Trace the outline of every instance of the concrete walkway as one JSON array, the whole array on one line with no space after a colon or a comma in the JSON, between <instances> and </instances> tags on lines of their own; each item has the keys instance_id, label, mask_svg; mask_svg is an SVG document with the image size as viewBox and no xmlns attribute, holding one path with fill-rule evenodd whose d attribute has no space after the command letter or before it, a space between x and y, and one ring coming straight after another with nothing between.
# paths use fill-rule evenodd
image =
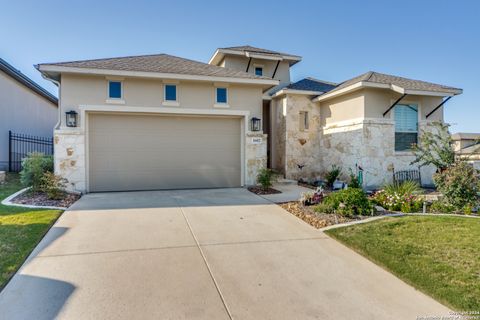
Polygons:
<instances>
[{"instance_id":1,"label":"concrete walkway","mask_svg":"<svg viewBox=\"0 0 480 320\"><path fill-rule=\"evenodd\" d=\"M276 205L243 189L220 189L212 190L87 194L61 217L0 295L0 319L294 319L414 319L422 315L447 315L448 309L404 283L382 269L286 212Z\"/></svg>"}]
</instances>

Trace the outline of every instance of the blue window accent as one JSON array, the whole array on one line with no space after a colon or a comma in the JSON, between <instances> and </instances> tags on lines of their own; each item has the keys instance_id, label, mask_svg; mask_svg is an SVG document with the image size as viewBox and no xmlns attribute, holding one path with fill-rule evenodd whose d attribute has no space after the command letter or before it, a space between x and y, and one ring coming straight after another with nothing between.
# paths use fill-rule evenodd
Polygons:
<instances>
[{"instance_id":1,"label":"blue window accent","mask_svg":"<svg viewBox=\"0 0 480 320\"><path fill-rule=\"evenodd\" d=\"M176 101L177 99L176 85L165 85L165 101Z\"/></svg>"},{"instance_id":2,"label":"blue window accent","mask_svg":"<svg viewBox=\"0 0 480 320\"><path fill-rule=\"evenodd\" d=\"M255 75L260 76L264 75L263 74L263 68L261 67L255 67Z\"/></svg>"},{"instance_id":3,"label":"blue window accent","mask_svg":"<svg viewBox=\"0 0 480 320\"><path fill-rule=\"evenodd\" d=\"M122 85L120 81L109 81L109 98L116 99L121 99L122 97Z\"/></svg>"},{"instance_id":4,"label":"blue window accent","mask_svg":"<svg viewBox=\"0 0 480 320\"><path fill-rule=\"evenodd\" d=\"M227 88L216 88L216 103L227 103Z\"/></svg>"},{"instance_id":5,"label":"blue window accent","mask_svg":"<svg viewBox=\"0 0 480 320\"><path fill-rule=\"evenodd\" d=\"M411 150L413 145L418 143L418 106L414 104L400 104L395 106L394 112L395 126L395 151L404 151Z\"/></svg>"}]
</instances>

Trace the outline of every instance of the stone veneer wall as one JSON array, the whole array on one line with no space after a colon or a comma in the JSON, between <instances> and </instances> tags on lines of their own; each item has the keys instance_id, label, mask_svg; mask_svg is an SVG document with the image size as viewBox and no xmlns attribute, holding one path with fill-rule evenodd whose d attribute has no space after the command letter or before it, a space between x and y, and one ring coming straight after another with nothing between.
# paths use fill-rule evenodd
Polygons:
<instances>
[{"instance_id":1,"label":"stone veneer wall","mask_svg":"<svg viewBox=\"0 0 480 320\"><path fill-rule=\"evenodd\" d=\"M311 101L310 97L303 95L296 95L288 94L286 100L287 111L285 116L286 130L285 155L284 171L286 179L292 179L297 180L301 178L320 178L322 167L320 152L321 127L320 122L320 109L316 104ZM304 131L299 131L300 123L300 111L308 111L309 125L309 129Z\"/></svg>"},{"instance_id":2,"label":"stone veneer wall","mask_svg":"<svg viewBox=\"0 0 480 320\"><path fill-rule=\"evenodd\" d=\"M328 126L324 128L321 146L323 160L323 170L328 171L334 163L343 169L343 179L345 179L349 168L355 170L357 164L364 169L364 187L369 188L376 188L393 181L393 172L403 170L418 169L418 165L410 165L415 158L411 152L395 152L394 147L394 121L381 119L362 119L347 123ZM436 169L430 166L420 168L422 179L422 184L429 185L433 184L432 176ZM419 130L432 130L429 122L423 121L419 123Z\"/></svg>"},{"instance_id":3,"label":"stone veneer wall","mask_svg":"<svg viewBox=\"0 0 480 320\"><path fill-rule=\"evenodd\" d=\"M54 166L55 174L59 175L68 180L67 186L67 190L77 192L86 192L86 168L85 145L85 136L82 131L73 129L69 130L65 129L63 130L55 130L54 135Z\"/></svg>"},{"instance_id":4,"label":"stone veneer wall","mask_svg":"<svg viewBox=\"0 0 480 320\"><path fill-rule=\"evenodd\" d=\"M260 170L267 167L267 135L259 132L249 132L246 134L245 149L245 168L246 172L245 185L255 185L257 182L257 176ZM261 139L261 143L257 141ZM257 142L254 142L255 139Z\"/></svg>"},{"instance_id":5,"label":"stone veneer wall","mask_svg":"<svg viewBox=\"0 0 480 320\"><path fill-rule=\"evenodd\" d=\"M67 179L67 190L77 192L86 193L86 166L85 135L83 131L73 129L69 130L56 130L54 134L54 153L55 173ZM248 132L245 139L245 185L256 185L256 178L258 173L261 168L265 168L267 164L267 135L262 133ZM261 143L253 142L253 138L261 139Z\"/></svg>"}]
</instances>

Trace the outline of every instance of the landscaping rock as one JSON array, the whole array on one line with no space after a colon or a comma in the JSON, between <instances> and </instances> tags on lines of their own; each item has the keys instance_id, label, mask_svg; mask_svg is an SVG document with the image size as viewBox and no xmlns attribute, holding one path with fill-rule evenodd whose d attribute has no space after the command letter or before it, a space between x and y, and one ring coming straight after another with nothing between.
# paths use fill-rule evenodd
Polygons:
<instances>
[{"instance_id":1,"label":"landscaping rock","mask_svg":"<svg viewBox=\"0 0 480 320\"><path fill-rule=\"evenodd\" d=\"M295 202L290 202L279 204L282 208L294 215L303 220L317 229L336 224L365 219L366 217L353 218L349 218L335 214L330 214L318 213L314 211L313 206L305 206L297 201L293 201Z\"/></svg>"}]
</instances>

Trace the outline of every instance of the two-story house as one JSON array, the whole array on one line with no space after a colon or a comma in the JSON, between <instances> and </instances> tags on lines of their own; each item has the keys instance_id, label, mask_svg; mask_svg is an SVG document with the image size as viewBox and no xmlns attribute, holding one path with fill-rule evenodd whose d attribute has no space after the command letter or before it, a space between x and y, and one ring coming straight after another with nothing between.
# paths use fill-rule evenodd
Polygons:
<instances>
[{"instance_id":1,"label":"two-story house","mask_svg":"<svg viewBox=\"0 0 480 320\"><path fill-rule=\"evenodd\" d=\"M338 84L309 78L292 83L290 79L290 68L301 60L300 56L246 46L217 49L208 64L163 54L44 64L36 66L41 73L59 86L61 118L55 133L55 172L68 179L70 189L84 192L192 188L237 187L254 184L259 169L268 166L281 172L289 179L310 179L320 176L334 164L341 166L345 171L361 167L364 171L364 187L375 187L391 180L391 171L411 168L411 143L417 143L419 133L435 120L443 121L443 104L449 97L461 93L460 89L372 72ZM423 168L424 184L431 181L431 168Z\"/></svg>"}]
</instances>

